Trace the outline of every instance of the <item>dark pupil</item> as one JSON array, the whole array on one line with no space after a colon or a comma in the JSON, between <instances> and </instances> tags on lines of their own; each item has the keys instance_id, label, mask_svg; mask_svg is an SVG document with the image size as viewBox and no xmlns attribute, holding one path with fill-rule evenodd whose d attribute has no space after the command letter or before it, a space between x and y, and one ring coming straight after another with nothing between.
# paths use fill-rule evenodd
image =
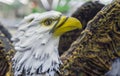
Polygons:
<instances>
[{"instance_id":1,"label":"dark pupil","mask_svg":"<svg viewBox=\"0 0 120 76\"><path fill-rule=\"evenodd\" d=\"M46 20L45 23L46 25L50 25L52 22L52 20Z\"/></svg>"},{"instance_id":2,"label":"dark pupil","mask_svg":"<svg viewBox=\"0 0 120 76\"><path fill-rule=\"evenodd\" d=\"M34 21L33 20L33 18L28 21L30 22Z\"/></svg>"}]
</instances>

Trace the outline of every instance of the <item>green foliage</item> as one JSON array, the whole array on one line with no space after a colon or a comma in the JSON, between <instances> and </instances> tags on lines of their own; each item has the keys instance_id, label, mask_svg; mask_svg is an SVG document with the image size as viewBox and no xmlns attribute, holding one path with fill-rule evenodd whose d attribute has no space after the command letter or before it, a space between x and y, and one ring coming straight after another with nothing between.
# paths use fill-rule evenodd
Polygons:
<instances>
[{"instance_id":1,"label":"green foliage","mask_svg":"<svg viewBox=\"0 0 120 76\"><path fill-rule=\"evenodd\" d=\"M63 12L66 12L71 8L67 5L63 6L58 6L57 9L54 10L58 11Z\"/></svg>"},{"instance_id":2,"label":"green foliage","mask_svg":"<svg viewBox=\"0 0 120 76\"><path fill-rule=\"evenodd\" d=\"M72 0L66 0L66 2L64 6L60 6L62 5L58 4L58 7L54 10L62 12L67 12L70 8L69 2Z\"/></svg>"}]
</instances>

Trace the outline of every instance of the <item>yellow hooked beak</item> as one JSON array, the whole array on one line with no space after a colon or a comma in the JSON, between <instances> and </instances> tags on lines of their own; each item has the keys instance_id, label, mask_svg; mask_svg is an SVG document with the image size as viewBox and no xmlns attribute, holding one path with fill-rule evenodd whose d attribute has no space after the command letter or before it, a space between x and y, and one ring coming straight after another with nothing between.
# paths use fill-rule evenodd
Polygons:
<instances>
[{"instance_id":1,"label":"yellow hooked beak","mask_svg":"<svg viewBox=\"0 0 120 76\"><path fill-rule=\"evenodd\" d=\"M82 29L82 25L78 19L71 17L61 16L57 23L53 28L54 32L53 30L53 34L56 38L56 36L60 36L65 33L69 31L71 31L77 29Z\"/></svg>"}]
</instances>

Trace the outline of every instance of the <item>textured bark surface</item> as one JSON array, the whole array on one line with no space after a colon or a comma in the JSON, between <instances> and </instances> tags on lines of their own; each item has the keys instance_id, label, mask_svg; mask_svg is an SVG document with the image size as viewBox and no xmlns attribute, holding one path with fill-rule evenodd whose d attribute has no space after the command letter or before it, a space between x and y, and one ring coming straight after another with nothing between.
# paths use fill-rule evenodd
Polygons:
<instances>
[{"instance_id":1,"label":"textured bark surface","mask_svg":"<svg viewBox=\"0 0 120 76\"><path fill-rule=\"evenodd\" d=\"M88 23L86 28L85 29L81 34L79 38L71 45L70 49L61 56L61 59L63 63L63 65L61 68L61 75L64 76L77 76L75 71L79 72L82 71L89 75L90 76L101 76L105 74L105 73L111 69L112 60L115 58L120 57L120 0L115 0L110 4L105 6L92 20Z\"/></svg>"}]
</instances>

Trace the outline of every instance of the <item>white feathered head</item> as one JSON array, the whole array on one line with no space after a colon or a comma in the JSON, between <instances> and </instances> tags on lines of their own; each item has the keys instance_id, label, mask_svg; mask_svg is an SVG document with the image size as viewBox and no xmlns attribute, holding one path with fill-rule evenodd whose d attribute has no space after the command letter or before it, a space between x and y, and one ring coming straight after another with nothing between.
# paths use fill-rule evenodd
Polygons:
<instances>
[{"instance_id":1,"label":"white feathered head","mask_svg":"<svg viewBox=\"0 0 120 76\"><path fill-rule=\"evenodd\" d=\"M54 11L51 11L47 12L35 15L33 17L29 17L32 18L27 20L28 22L21 26L20 27L18 30L18 32L14 35L12 39L14 44L15 48L17 51L13 59L13 63L14 75L16 76L24 74L26 76L34 76L38 75L43 76L43 75L48 76L54 76L54 73L59 71L59 66L61 63L60 58L59 60L58 47L59 39L60 35L61 35L66 32L69 31L79 28L79 29L81 28L81 24L77 19L70 17L63 16L61 13Z\"/></svg>"}]
</instances>

